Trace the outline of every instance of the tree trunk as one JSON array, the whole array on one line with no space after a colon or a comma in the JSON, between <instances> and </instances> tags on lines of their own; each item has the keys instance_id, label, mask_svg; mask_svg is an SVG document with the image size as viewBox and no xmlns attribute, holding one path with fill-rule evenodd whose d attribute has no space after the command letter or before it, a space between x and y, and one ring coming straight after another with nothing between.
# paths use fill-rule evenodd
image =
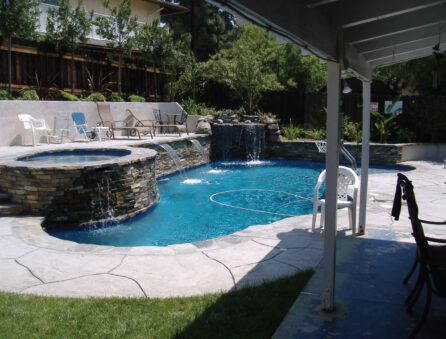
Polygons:
<instances>
[{"instance_id":1,"label":"tree trunk","mask_svg":"<svg viewBox=\"0 0 446 339\"><path fill-rule=\"evenodd\" d=\"M74 56L74 52L72 49L71 54L71 93L74 94L75 88L75 67Z\"/></svg>"},{"instance_id":2,"label":"tree trunk","mask_svg":"<svg viewBox=\"0 0 446 339\"><path fill-rule=\"evenodd\" d=\"M144 93L143 91L145 97L149 96L146 94L148 93L147 88L148 83L147 80L147 67L148 66L144 65L144 66L143 70L144 69L143 73L144 72L143 83Z\"/></svg>"},{"instance_id":3,"label":"tree trunk","mask_svg":"<svg viewBox=\"0 0 446 339\"><path fill-rule=\"evenodd\" d=\"M12 38L10 35L8 38L8 89L9 95L12 95L12 71L11 52Z\"/></svg>"},{"instance_id":4,"label":"tree trunk","mask_svg":"<svg viewBox=\"0 0 446 339\"><path fill-rule=\"evenodd\" d=\"M122 55L120 52L118 55L118 95L121 96L122 89L121 85L122 69Z\"/></svg>"}]
</instances>

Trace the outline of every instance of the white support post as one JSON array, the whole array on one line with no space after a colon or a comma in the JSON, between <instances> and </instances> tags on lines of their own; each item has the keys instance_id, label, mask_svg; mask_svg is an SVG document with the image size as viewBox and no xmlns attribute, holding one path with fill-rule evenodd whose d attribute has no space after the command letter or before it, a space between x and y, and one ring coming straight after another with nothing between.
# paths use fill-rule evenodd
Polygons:
<instances>
[{"instance_id":1,"label":"white support post","mask_svg":"<svg viewBox=\"0 0 446 339\"><path fill-rule=\"evenodd\" d=\"M340 63L328 62L327 65L328 72L327 91L327 142L326 165L326 193L324 245L324 256L322 306L323 310L330 311L334 311L335 266L336 264L336 239L337 217L337 189L340 139L339 128L340 118L339 120L340 97Z\"/></svg>"},{"instance_id":2,"label":"white support post","mask_svg":"<svg viewBox=\"0 0 446 339\"><path fill-rule=\"evenodd\" d=\"M359 221L359 235L363 235L365 233L367 200L368 180L369 159L369 155L370 129L370 111L371 89L371 81L363 81L363 120L362 143L361 168L361 175L360 198Z\"/></svg>"}]
</instances>

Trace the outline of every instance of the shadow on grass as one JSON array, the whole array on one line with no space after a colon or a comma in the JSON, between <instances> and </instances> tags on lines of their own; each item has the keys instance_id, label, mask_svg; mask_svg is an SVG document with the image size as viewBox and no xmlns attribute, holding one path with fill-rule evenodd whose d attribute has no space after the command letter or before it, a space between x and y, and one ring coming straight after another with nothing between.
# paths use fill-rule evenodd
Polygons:
<instances>
[{"instance_id":1,"label":"shadow on grass","mask_svg":"<svg viewBox=\"0 0 446 339\"><path fill-rule=\"evenodd\" d=\"M294 230L288 232L281 233L277 236L280 240L263 259L238 281L231 292L220 295L216 301L211 304L192 322L177 334L174 338L270 338L277 328L314 272L310 267L316 266L321 257L299 264L299 256L305 251L316 252L323 251L319 248L311 248L312 245L316 246L316 241L320 234L313 234L305 230ZM287 261L296 264L283 263Z\"/></svg>"}]
</instances>

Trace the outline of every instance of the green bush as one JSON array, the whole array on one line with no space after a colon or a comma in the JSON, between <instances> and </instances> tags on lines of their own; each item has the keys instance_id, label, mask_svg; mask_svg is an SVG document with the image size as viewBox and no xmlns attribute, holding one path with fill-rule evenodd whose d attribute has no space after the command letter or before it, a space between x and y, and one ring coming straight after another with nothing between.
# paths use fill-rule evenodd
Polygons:
<instances>
[{"instance_id":1,"label":"green bush","mask_svg":"<svg viewBox=\"0 0 446 339\"><path fill-rule=\"evenodd\" d=\"M345 118L344 116L344 140L348 141L357 142L361 142L362 138L362 134L361 123L358 122L356 123L350 120L350 118L346 116Z\"/></svg>"},{"instance_id":2,"label":"green bush","mask_svg":"<svg viewBox=\"0 0 446 339\"><path fill-rule=\"evenodd\" d=\"M61 91L56 94L56 98L57 100L68 101L80 101L80 99L75 95L62 91Z\"/></svg>"},{"instance_id":3,"label":"green bush","mask_svg":"<svg viewBox=\"0 0 446 339\"><path fill-rule=\"evenodd\" d=\"M186 112L190 115L215 115L215 109L211 107L207 107L204 103L197 103L192 99L188 99L182 102L181 101L181 105Z\"/></svg>"},{"instance_id":4,"label":"green bush","mask_svg":"<svg viewBox=\"0 0 446 339\"><path fill-rule=\"evenodd\" d=\"M39 99L39 97L36 91L34 90L27 90L23 92L21 97L18 97L18 100L33 100L38 101Z\"/></svg>"},{"instance_id":5,"label":"green bush","mask_svg":"<svg viewBox=\"0 0 446 339\"><path fill-rule=\"evenodd\" d=\"M9 95L8 91L4 90L0 90L0 100L10 100L13 98Z\"/></svg>"},{"instance_id":6,"label":"green bush","mask_svg":"<svg viewBox=\"0 0 446 339\"><path fill-rule=\"evenodd\" d=\"M276 115L270 112L264 112L260 111L256 114L258 115L261 122L263 123L267 123L271 121L272 120L276 122L277 123L280 121Z\"/></svg>"},{"instance_id":7,"label":"green bush","mask_svg":"<svg viewBox=\"0 0 446 339\"><path fill-rule=\"evenodd\" d=\"M326 138L326 133L325 129L319 128L321 129L317 129L307 130L305 132L307 137L311 139L322 140Z\"/></svg>"},{"instance_id":8,"label":"green bush","mask_svg":"<svg viewBox=\"0 0 446 339\"><path fill-rule=\"evenodd\" d=\"M86 100L89 101L105 101L105 96L98 92L94 92L88 96Z\"/></svg>"},{"instance_id":9,"label":"green bush","mask_svg":"<svg viewBox=\"0 0 446 339\"><path fill-rule=\"evenodd\" d=\"M108 98L108 101L113 102L124 102L124 99L120 96L115 94L111 94Z\"/></svg>"},{"instance_id":10,"label":"green bush","mask_svg":"<svg viewBox=\"0 0 446 339\"><path fill-rule=\"evenodd\" d=\"M396 141L399 143L409 142L413 142L415 141L417 136L416 133L406 128L399 128L396 132Z\"/></svg>"},{"instance_id":11,"label":"green bush","mask_svg":"<svg viewBox=\"0 0 446 339\"><path fill-rule=\"evenodd\" d=\"M289 125L283 126L281 128L281 132L284 137L289 140L293 140L299 138L301 138L305 136L305 130L301 127L297 126L293 126L291 119Z\"/></svg>"},{"instance_id":12,"label":"green bush","mask_svg":"<svg viewBox=\"0 0 446 339\"><path fill-rule=\"evenodd\" d=\"M144 102L146 101L145 98L137 95L130 95L128 98L129 101L132 102Z\"/></svg>"}]
</instances>

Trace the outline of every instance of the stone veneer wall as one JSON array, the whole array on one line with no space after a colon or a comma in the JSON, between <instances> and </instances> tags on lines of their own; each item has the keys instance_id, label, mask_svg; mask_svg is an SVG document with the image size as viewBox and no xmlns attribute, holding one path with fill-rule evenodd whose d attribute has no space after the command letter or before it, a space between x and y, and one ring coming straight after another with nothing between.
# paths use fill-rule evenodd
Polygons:
<instances>
[{"instance_id":1,"label":"stone veneer wall","mask_svg":"<svg viewBox=\"0 0 446 339\"><path fill-rule=\"evenodd\" d=\"M156 143L138 145L138 147L150 148L157 151L155 171L157 178L172 174L178 171L175 164L167 152L158 145L163 143L171 146L179 157L183 168L190 168L205 164L207 162L203 159L202 155L189 140L181 140L177 141L169 141ZM202 137L196 137L202 146L209 159L211 146L211 138L207 135Z\"/></svg>"},{"instance_id":2,"label":"stone veneer wall","mask_svg":"<svg viewBox=\"0 0 446 339\"><path fill-rule=\"evenodd\" d=\"M289 158L305 160L321 161L325 161L325 153L319 153L314 141L280 141L273 143L267 143L265 152L267 158L278 159L284 159ZM403 145L371 144L370 147L370 163L375 164L395 164L401 162ZM356 159L359 165L361 161L361 144L345 143L346 148ZM348 160L340 152L340 162L348 162Z\"/></svg>"},{"instance_id":3,"label":"stone veneer wall","mask_svg":"<svg viewBox=\"0 0 446 339\"><path fill-rule=\"evenodd\" d=\"M132 150L132 155L94 165L72 166L57 167L39 166L25 166L16 161L0 165L0 186L2 190L10 194L13 202L27 205L31 212L45 216L44 225L49 227L54 226L84 226L129 218L148 209L159 201L158 189L155 176L155 153L147 150Z\"/></svg>"}]
</instances>

